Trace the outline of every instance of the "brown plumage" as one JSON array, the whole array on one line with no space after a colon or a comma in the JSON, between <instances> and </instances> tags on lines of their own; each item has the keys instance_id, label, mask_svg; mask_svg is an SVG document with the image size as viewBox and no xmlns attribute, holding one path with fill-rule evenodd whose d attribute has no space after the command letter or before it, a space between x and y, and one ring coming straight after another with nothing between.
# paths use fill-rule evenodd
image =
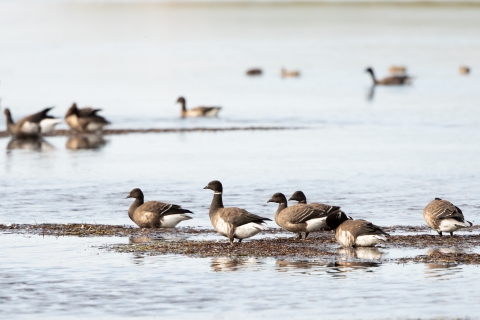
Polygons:
<instances>
[{"instance_id":1,"label":"brown plumage","mask_svg":"<svg viewBox=\"0 0 480 320\"><path fill-rule=\"evenodd\" d=\"M426 222L433 230L437 231L440 236L442 236L442 232L449 232L453 237L453 232L457 230L462 228L466 228L472 226L472 223L465 220L464 216L461 210L450 202L439 198L436 198L428 204L423 211L423 215Z\"/></svg>"},{"instance_id":2,"label":"brown plumage","mask_svg":"<svg viewBox=\"0 0 480 320\"><path fill-rule=\"evenodd\" d=\"M262 69L256 68L252 69L247 70L246 74L250 76L257 75L262 75L263 72Z\"/></svg>"},{"instance_id":3,"label":"brown plumage","mask_svg":"<svg viewBox=\"0 0 480 320\"><path fill-rule=\"evenodd\" d=\"M281 74L282 78L287 77L299 77L300 75L300 71L296 70L288 71L284 68L281 69Z\"/></svg>"},{"instance_id":4,"label":"brown plumage","mask_svg":"<svg viewBox=\"0 0 480 320\"><path fill-rule=\"evenodd\" d=\"M8 108L3 111L6 117L7 131L13 136L20 138L36 138L40 137L43 133L47 133L53 130L55 125L62 121L47 114L52 108L46 108L43 110L34 114L25 117L15 123L13 120L9 109Z\"/></svg>"},{"instance_id":5,"label":"brown plumage","mask_svg":"<svg viewBox=\"0 0 480 320\"><path fill-rule=\"evenodd\" d=\"M312 202L314 203L307 203L307 199L305 195L302 191L295 191L289 199L289 200L298 201L299 204L308 204L308 205L316 210L327 213L328 216L328 214L340 211L340 207L338 206L333 206L326 204Z\"/></svg>"},{"instance_id":6,"label":"brown plumage","mask_svg":"<svg viewBox=\"0 0 480 320\"><path fill-rule=\"evenodd\" d=\"M77 107L76 103L73 103L71 107L68 110L65 116L65 120L71 129L81 132L95 132L110 124L105 118L97 114L102 109L95 109L90 107L80 108Z\"/></svg>"},{"instance_id":7,"label":"brown plumage","mask_svg":"<svg viewBox=\"0 0 480 320\"><path fill-rule=\"evenodd\" d=\"M288 231L293 232L298 234L298 238L302 239L302 233L305 233L305 240L310 232L318 231L326 227L327 227L325 220L328 214L325 210L317 210L309 205L302 204L298 204L288 207L286 197L281 193L275 193L268 202L274 202L279 204L275 216L275 221L279 226Z\"/></svg>"},{"instance_id":8,"label":"brown plumage","mask_svg":"<svg viewBox=\"0 0 480 320\"><path fill-rule=\"evenodd\" d=\"M179 205L171 204L155 201L144 202L144 193L139 189L135 187L126 198L135 198L135 200L128 210L128 214L131 220L137 224L140 228L173 228L181 221L193 219L185 213L193 213L189 210L183 209Z\"/></svg>"},{"instance_id":9,"label":"brown plumage","mask_svg":"<svg viewBox=\"0 0 480 320\"><path fill-rule=\"evenodd\" d=\"M181 103L181 116L182 118L191 117L216 117L221 108L222 107L208 107L202 106L194 108L187 110L186 105L186 99L183 97L179 97L177 101L177 103Z\"/></svg>"},{"instance_id":10,"label":"brown plumage","mask_svg":"<svg viewBox=\"0 0 480 320\"><path fill-rule=\"evenodd\" d=\"M460 74L466 75L470 73L470 68L467 66L461 66L459 69Z\"/></svg>"},{"instance_id":11,"label":"brown plumage","mask_svg":"<svg viewBox=\"0 0 480 320\"><path fill-rule=\"evenodd\" d=\"M265 218L249 212L241 208L231 207L225 208L223 205L222 192L223 194L223 187L220 181L215 180L210 182L204 189L209 189L215 192L212 200L209 212L209 216L213 227L220 234L228 238L232 246L234 239L238 239L240 243L244 238L248 238L253 236L266 228L263 224L272 219Z\"/></svg>"},{"instance_id":12,"label":"brown plumage","mask_svg":"<svg viewBox=\"0 0 480 320\"><path fill-rule=\"evenodd\" d=\"M410 76L406 75L396 75L388 77L385 78L381 80L377 80L374 73L373 69L369 67L369 68L366 69L366 72L370 73L374 85L402 85L411 83L412 78Z\"/></svg>"}]
</instances>

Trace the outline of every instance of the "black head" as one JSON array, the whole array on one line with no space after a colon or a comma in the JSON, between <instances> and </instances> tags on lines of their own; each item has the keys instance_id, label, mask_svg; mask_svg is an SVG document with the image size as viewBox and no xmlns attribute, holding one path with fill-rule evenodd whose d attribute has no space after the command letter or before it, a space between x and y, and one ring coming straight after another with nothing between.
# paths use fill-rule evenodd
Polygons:
<instances>
[{"instance_id":1,"label":"black head","mask_svg":"<svg viewBox=\"0 0 480 320\"><path fill-rule=\"evenodd\" d=\"M78 108L76 104L77 103L73 103L71 107L68 110L66 114L66 118L67 117L71 115L76 114L78 117Z\"/></svg>"},{"instance_id":2,"label":"black head","mask_svg":"<svg viewBox=\"0 0 480 320\"><path fill-rule=\"evenodd\" d=\"M11 115L10 111L7 107L4 111L5 116L8 118L12 117L11 116Z\"/></svg>"},{"instance_id":3,"label":"black head","mask_svg":"<svg viewBox=\"0 0 480 320\"><path fill-rule=\"evenodd\" d=\"M282 193L275 193L267 203L271 202L280 203L278 204L285 203L286 205L287 201L287 200L284 194Z\"/></svg>"},{"instance_id":4,"label":"black head","mask_svg":"<svg viewBox=\"0 0 480 320\"><path fill-rule=\"evenodd\" d=\"M132 190L131 191L127 197L125 198L142 198L144 197L143 192L138 188L136 188Z\"/></svg>"},{"instance_id":5,"label":"black head","mask_svg":"<svg viewBox=\"0 0 480 320\"><path fill-rule=\"evenodd\" d=\"M181 103L184 104L185 102L185 98L184 97L180 97L177 99L177 103Z\"/></svg>"},{"instance_id":6,"label":"black head","mask_svg":"<svg viewBox=\"0 0 480 320\"><path fill-rule=\"evenodd\" d=\"M216 193L222 193L223 191L223 187L221 182L217 180L212 180L214 181L209 182L207 186L204 187L204 189L209 189L215 192Z\"/></svg>"},{"instance_id":7,"label":"black head","mask_svg":"<svg viewBox=\"0 0 480 320\"><path fill-rule=\"evenodd\" d=\"M289 200L298 201L300 203L306 203L306 198L305 194L301 191L295 191L292 195Z\"/></svg>"},{"instance_id":8,"label":"black head","mask_svg":"<svg viewBox=\"0 0 480 320\"><path fill-rule=\"evenodd\" d=\"M437 197L437 198L434 199L436 200L442 200L442 199Z\"/></svg>"},{"instance_id":9,"label":"black head","mask_svg":"<svg viewBox=\"0 0 480 320\"><path fill-rule=\"evenodd\" d=\"M337 212L339 213L332 213L326 218L326 222L329 228L333 229L334 230L341 224L345 221L349 220L345 213L341 212Z\"/></svg>"},{"instance_id":10,"label":"black head","mask_svg":"<svg viewBox=\"0 0 480 320\"><path fill-rule=\"evenodd\" d=\"M373 74L373 69L371 67L367 67L369 68L366 68L365 72L367 72Z\"/></svg>"}]
</instances>

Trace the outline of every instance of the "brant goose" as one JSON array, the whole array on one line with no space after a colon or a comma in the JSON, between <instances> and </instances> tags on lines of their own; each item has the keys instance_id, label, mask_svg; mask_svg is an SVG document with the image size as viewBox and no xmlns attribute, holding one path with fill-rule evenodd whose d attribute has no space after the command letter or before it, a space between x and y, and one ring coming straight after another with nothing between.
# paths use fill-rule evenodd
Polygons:
<instances>
[{"instance_id":1,"label":"brant goose","mask_svg":"<svg viewBox=\"0 0 480 320\"><path fill-rule=\"evenodd\" d=\"M221 108L222 107L209 107L201 106L188 110L186 108L186 101L184 97L179 97L177 101L177 103L181 103L182 107L181 112L181 116L182 118L191 117L216 117Z\"/></svg>"},{"instance_id":2,"label":"brant goose","mask_svg":"<svg viewBox=\"0 0 480 320\"><path fill-rule=\"evenodd\" d=\"M423 215L426 222L433 230L437 231L440 236L442 236L442 232L449 232L453 237L453 232L459 230L457 229L466 228L472 226L472 222L466 221L461 210L450 202L439 198L436 198L428 204L423 211Z\"/></svg>"},{"instance_id":3,"label":"brant goose","mask_svg":"<svg viewBox=\"0 0 480 320\"><path fill-rule=\"evenodd\" d=\"M104 118L96 113L102 110L100 109L94 109L90 107L80 108L80 110L74 102L68 110L65 116L65 120L71 129L81 132L94 132L103 129L103 127L111 123Z\"/></svg>"},{"instance_id":4,"label":"brant goose","mask_svg":"<svg viewBox=\"0 0 480 320\"><path fill-rule=\"evenodd\" d=\"M132 221L142 228L173 228L182 221L191 219L193 218L185 214L188 213L193 213L189 210L183 209L178 205L165 203L157 201L149 201L144 204L144 193L138 188L134 188L126 198L135 198L135 200L128 210L128 215Z\"/></svg>"},{"instance_id":5,"label":"brant goose","mask_svg":"<svg viewBox=\"0 0 480 320\"><path fill-rule=\"evenodd\" d=\"M281 69L281 74L282 78L289 77L299 77L300 75L300 71L294 70L296 71L288 71L284 68Z\"/></svg>"},{"instance_id":6,"label":"brant goose","mask_svg":"<svg viewBox=\"0 0 480 320\"><path fill-rule=\"evenodd\" d=\"M468 66L461 66L459 69L460 74L466 75L470 73L471 70L470 69Z\"/></svg>"},{"instance_id":7,"label":"brant goose","mask_svg":"<svg viewBox=\"0 0 480 320\"><path fill-rule=\"evenodd\" d=\"M263 72L262 69L258 68L253 68L255 69L250 69L246 71L246 74L250 76L262 75Z\"/></svg>"},{"instance_id":8,"label":"brant goose","mask_svg":"<svg viewBox=\"0 0 480 320\"><path fill-rule=\"evenodd\" d=\"M388 69L391 74L398 74L403 75L401 74L406 74L407 68L404 66L392 66Z\"/></svg>"},{"instance_id":9,"label":"brant goose","mask_svg":"<svg viewBox=\"0 0 480 320\"><path fill-rule=\"evenodd\" d=\"M309 203L308 205L314 209L317 210L326 212L328 216L328 214L340 211L340 207L338 206L331 206L326 204L318 203ZM298 204L307 204L307 200L305 194L301 191L295 191L289 199L289 201L298 201Z\"/></svg>"},{"instance_id":10,"label":"brant goose","mask_svg":"<svg viewBox=\"0 0 480 320\"><path fill-rule=\"evenodd\" d=\"M7 128L8 133L18 138L39 138L42 134L47 133L53 130L56 124L62 121L46 114L53 108L47 108L39 112L25 117L15 123L13 120L9 109L5 109L4 112L5 116L6 116Z\"/></svg>"},{"instance_id":11,"label":"brant goose","mask_svg":"<svg viewBox=\"0 0 480 320\"><path fill-rule=\"evenodd\" d=\"M335 230L335 237L338 243L344 247L358 247L373 246L378 243L387 241L386 237L388 234L383 231L377 226L363 219L355 220L349 220L347 216L342 211L337 213L333 213L328 216L326 220L327 225L332 229Z\"/></svg>"},{"instance_id":12,"label":"brant goose","mask_svg":"<svg viewBox=\"0 0 480 320\"><path fill-rule=\"evenodd\" d=\"M373 69L370 67L365 70L365 71L369 73L371 75L373 82L374 85L401 85L408 84L411 82L412 78L407 75L395 75L385 78L381 80L377 80L375 77Z\"/></svg>"},{"instance_id":13,"label":"brant goose","mask_svg":"<svg viewBox=\"0 0 480 320\"><path fill-rule=\"evenodd\" d=\"M276 212L275 213L275 222L282 228L288 231L298 234L298 239L302 239L302 232L305 232L305 240L310 232L318 231L328 226L327 225L325 220L328 214L325 210L317 210L308 205L298 204L288 207L285 195L281 193L275 193L268 202L274 202L279 204Z\"/></svg>"},{"instance_id":14,"label":"brant goose","mask_svg":"<svg viewBox=\"0 0 480 320\"><path fill-rule=\"evenodd\" d=\"M243 209L234 207L224 208L222 198L223 187L220 181L215 180L208 183L208 185L203 189L209 189L215 192L210 206L209 215L211 222L216 232L228 238L232 245L235 238L240 242L245 238L251 237L262 231L268 229L263 224L266 220L271 221L271 219L265 218L251 213Z\"/></svg>"}]
</instances>

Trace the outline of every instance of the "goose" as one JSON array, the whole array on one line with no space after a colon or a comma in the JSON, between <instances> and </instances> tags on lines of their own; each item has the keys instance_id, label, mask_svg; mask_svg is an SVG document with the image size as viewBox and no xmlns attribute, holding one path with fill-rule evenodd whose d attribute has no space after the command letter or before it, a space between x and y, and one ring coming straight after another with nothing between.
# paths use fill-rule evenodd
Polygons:
<instances>
[{"instance_id":1,"label":"goose","mask_svg":"<svg viewBox=\"0 0 480 320\"><path fill-rule=\"evenodd\" d=\"M191 117L216 117L221 109L221 107L209 107L201 106L188 110L186 108L186 101L184 97L179 97L177 101L177 103L181 103L182 106L181 115L182 118Z\"/></svg>"},{"instance_id":2,"label":"goose","mask_svg":"<svg viewBox=\"0 0 480 320\"><path fill-rule=\"evenodd\" d=\"M378 81L375 77L373 69L370 67L365 70L365 71L369 73L371 75L373 82L374 85L401 85L408 84L410 83L412 79L410 76L406 75L394 75L383 79Z\"/></svg>"},{"instance_id":3,"label":"goose","mask_svg":"<svg viewBox=\"0 0 480 320\"><path fill-rule=\"evenodd\" d=\"M250 69L246 71L246 74L250 76L261 75L262 75L263 72L262 69L258 68L252 68L254 69Z\"/></svg>"},{"instance_id":4,"label":"goose","mask_svg":"<svg viewBox=\"0 0 480 320\"><path fill-rule=\"evenodd\" d=\"M279 204L276 212L275 213L275 222L282 228L288 231L298 234L298 239L302 239L302 233L306 233L304 239L306 239L310 232L318 231L328 226L327 225L325 220L328 214L325 210L317 210L310 206L301 204L298 204L288 207L285 195L281 193L275 193L267 203L272 202Z\"/></svg>"},{"instance_id":5,"label":"goose","mask_svg":"<svg viewBox=\"0 0 480 320\"><path fill-rule=\"evenodd\" d=\"M135 198L135 200L128 210L128 215L132 221L136 223L141 228L175 228L177 224L183 221L193 219L185 213L193 213L189 210L183 209L178 205L165 203L157 201L149 201L144 203L144 193L138 188L134 188L126 198Z\"/></svg>"},{"instance_id":6,"label":"goose","mask_svg":"<svg viewBox=\"0 0 480 320\"><path fill-rule=\"evenodd\" d=\"M405 74L407 70L408 69L404 66L392 66L388 69L391 74Z\"/></svg>"},{"instance_id":7,"label":"goose","mask_svg":"<svg viewBox=\"0 0 480 320\"><path fill-rule=\"evenodd\" d=\"M251 213L243 209L235 207L224 208L222 199L223 187L220 181L214 180L205 185L204 189L211 189L214 193L209 212L209 216L212 224L216 232L229 239L231 245L233 245L235 237L240 243L243 239L251 237L262 231L268 229L263 224L267 221L271 221L271 219L262 217Z\"/></svg>"},{"instance_id":8,"label":"goose","mask_svg":"<svg viewBox=\"0 0 480 320\"><path fill-rule=\"evenodd\" d=\"M81 132L94 132L103 129L103 127L111 123L104 118L96 113L102 110L100 109L94 109L90 107L80 108L80 110L74 102L68 110L65 116L65 120L71 129Z\"/></svg>"},{"instance_id":9,"label":"goose","mask_svg":"<svg viewBox=\"0 0 480 320\"><path fill-rule=\"evenodd\" d=\"M6 117L7 127L7 131L13 136L20 138L37 138L44 134L49 132L53 130L56 124L60 123L62 121L46 114L52 109L52 108L47 108L39 112L25 117L15 123L12 118L10 111L8 108L3 111Z\"/></svg>"},{"instance_id":10,"label":"goose","mask_svg":"<svg viewBox=\"0 0 480 320\"><path fill-rule=\"evenodd\" d=\"M462 228L466 228L472 226L472 222L466 221L461 210L450 202L439 198L436 198L426 206L423 211L423 216L428 225L434 230L442 237L442 232L449 232L452 237L454 232Z\"/></svg>"},{"instance_id":11,"label":"goose","mask_svg":"<svg viewBox=\"0 0 480 320\"><path fill-rule=\"evenodd\" d=\"M282 78L289 77L299 77L300 75L300 71L297 70L293 71L288 71L284 68L281 69L281 74Z\"/></svg>"},{"instance_id":12,"label":"goose","mask_svg":"<svg viewBox=\"0 0 480 320\"><path fill-rule=\"evenodd\" d=\"M459 69L460 74L462 74L466 75L470 73L470 68L467 66L461 66Z\"/></svg>"},{"instance_id":13,"label":"goose","mask_svg":"<svg viewBox=\"0 0 480 320\"><path fill-rule=\"evenodd\" d=\"M326 204L318 203L309 203L308 205L314 209L317 210L326 212L328 214L340 211L340 207L338 206L331 206ZM298 204L307 204L307 200L305 194L301 191L295 191L289 199L289 201L298 201Z\"/></svg>"},{"instance_id":14,"label":"goose","mask_svg":"<svg viewBox=\"0 0 480 320\"><path fill-rule=\"evenodd\" d=\"M353 220L349 220L345 213L341 212L331 213L326 220L327 225L333 230L335 230L335 237L338 243L344 247L366 247L373 246L379 243L386 242L388 234L386 233L377 226L363 219Z\"/></svg>"}]
</instances>

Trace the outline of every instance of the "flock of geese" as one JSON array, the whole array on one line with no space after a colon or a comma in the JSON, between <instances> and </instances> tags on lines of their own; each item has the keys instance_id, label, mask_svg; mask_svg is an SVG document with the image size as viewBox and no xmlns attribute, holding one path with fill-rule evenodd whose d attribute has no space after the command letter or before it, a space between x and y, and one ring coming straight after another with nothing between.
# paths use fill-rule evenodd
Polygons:
<instances>
[{"instance_id":1,"label":"flock of geese","mask_svg":"<svg viewBox=\"0 0 480 320\"><path fill-rule=\"evenodd\" d=\"M310 233L325 230L334 230L337 242L344 247L369 247L387 241L389 235L379 227L363 219L354 219L346 215L340 207L321 203L308 203L305 194L301 191L296 191L289 200L299 202L288 207L287 198L283 193L276 193L267 201L279 204L273 218L279 227L287 231L297 234L298 239L306 239ZM213 197L209 211L210 221L215 231L229 240L230 244L234 245L234 238L240 242L244 239L249 238L267 229L266 224L270 219L251 213L244 209L235 207L224 207L222 198L223 188L221 181L215 180L210 182L203 188L213 191ZM157 201L144 202L144 193L138 188L134 188L127 197L136 199L128 209L128 217L141 228L174 228L182 221L192 219L190 210L184 209L179 205L165 203ZM471 222L466 221L461 210L450 202L436 197L423 209L423 216L428 225L441 236L443 232L448 232L452 236L455 231L473 226Z\"/></svg>"}]
</instances>

